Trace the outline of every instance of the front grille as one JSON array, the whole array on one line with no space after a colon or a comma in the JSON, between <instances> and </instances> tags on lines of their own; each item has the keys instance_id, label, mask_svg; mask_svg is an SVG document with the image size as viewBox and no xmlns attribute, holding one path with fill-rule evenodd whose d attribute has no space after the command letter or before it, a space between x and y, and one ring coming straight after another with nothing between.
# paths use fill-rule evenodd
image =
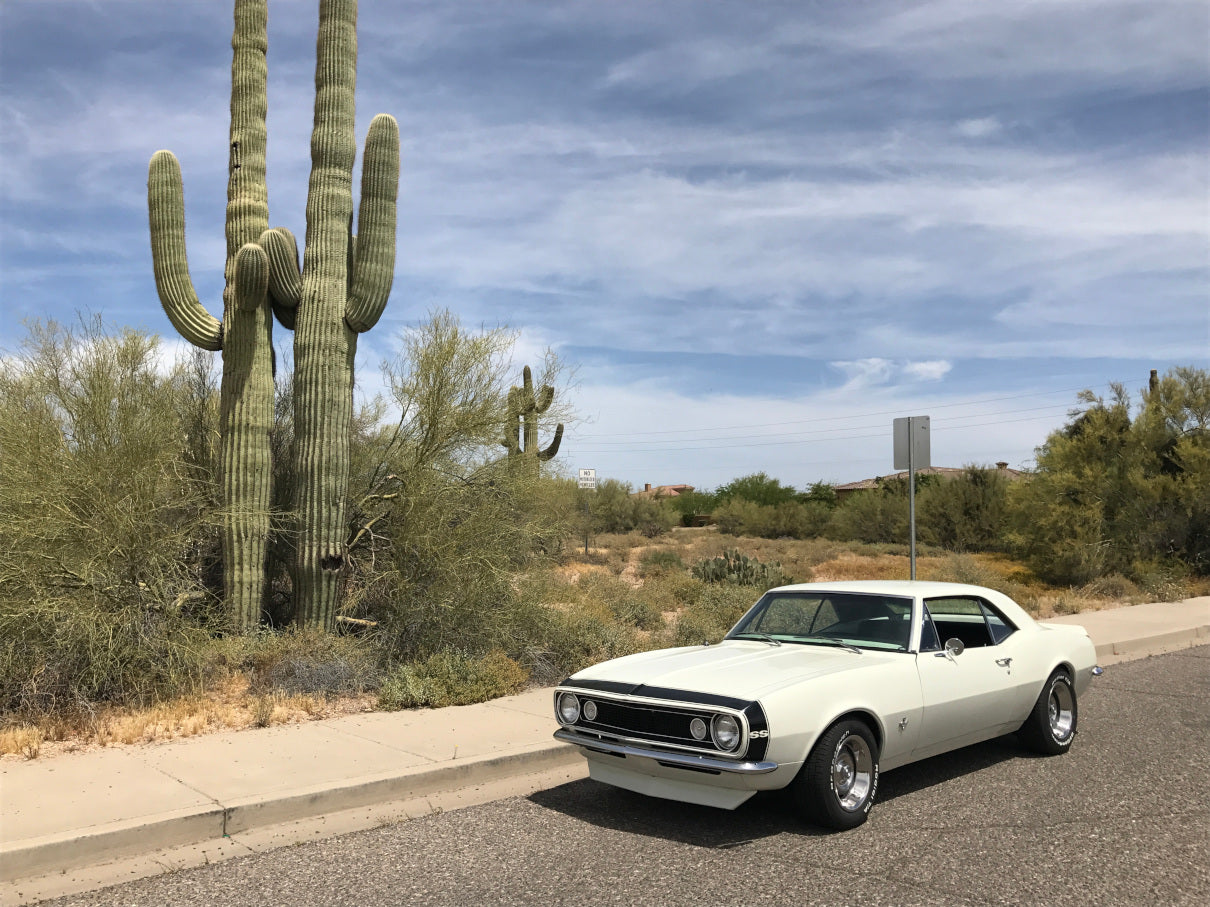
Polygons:
<instances>
[{"instance_id":1,"label":"front grille","mask_svg":"<svg viewBox=\"0 0 1210 907\"><path fill-rule=\"evenodd\" d=\"M581 702L581 714L573 729L607 738L644 742L652 746L712 755L745 757L749 760L763 760L768 743L767 722L760 704L727 697L658 688L643 688L639 691L617 689L624 685L602 681L572 681L565 688L577 694ZM719 714L732 714L748 726L747 746L742 745L737 751L725 752L716 747L709 732L712 719ZM699 741L692 736L690 726L694 718L699 718L708 726L705 738ZM596 717L590 721L584 714L583 707L590 701L598 707ZM647 697L658 698L656 703Z\"/></svg>"},{"instance_id":2,"label":"front grille","mask_svg":"<svg viewBox=\"0 0 1210 907\"><path fill-rule=\"evenodd\" d=\"M610 734L649 740L654 742L708 749L715 749L707 734L706 740L700 741L693 738L690 732L690 723L694 717L701 718L708 726L713 713L694 710L649 706L592 698L598 709L597 719L590 721L582 716L578 723L581 727Z\"/></svg>"}]
</instances>

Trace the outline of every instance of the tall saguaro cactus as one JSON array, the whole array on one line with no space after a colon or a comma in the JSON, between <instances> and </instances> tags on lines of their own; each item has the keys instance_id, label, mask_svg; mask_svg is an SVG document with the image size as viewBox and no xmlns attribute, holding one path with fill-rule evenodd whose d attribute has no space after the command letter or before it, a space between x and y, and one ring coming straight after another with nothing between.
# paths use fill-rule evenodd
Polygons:
<instances>
[{"instance_id":1,"label":"tall saguaro cactus","mask_svg":"<svg viewBox=\"0 0 1210 907\"><path fill-rule=\"evenodd\" d=\"M221 411L221 482L223 505L222 540L225 596L234 625L242 630L258 622L264 586L264 564L270 524L271 473L269 435L273 419L272 316L267 298L268 258L258 242L268 226L266 162L267 0L235 0L234 17L228 192L225 229L227 252L221 323L200 304L189 274L185 244L183 187L179 162L170 151L157 151L149 164L148 195L151 244L157 292L170 321L187 341L203 349L222 352Z\"/></svg>"},{"instance_id":2,"label":"tall saguaro cactus","mask_svg":"<svg viewBox=\"0 0 1210 907\"><path fill-rule=\"evenodd\" d=\"M357 236L352 235L352 173L356 148L354 129L357 0L321 0L317 55L315 115L311 144L312 163L306 210L306 237L300 273L295 240L284 228L271 231L265 238L275 304L279 312L293 307L295 375L294 408L297 466L297 556L294 583L297 622L329 629L334 623L346 556L346 499L349 477L349 434L352 411L353 370L358 334L373 328L387 303L393 277L399 158L398 126L392 117L380 114L372 121L366 141Z\"/></svg>"},{"instance_id":3,"label":"tall saguaro cactus","mask_svg":"<svg viewBox=\"0 0 1210 907\"><path fill-rule=\"evenodd\" d=\"M509 423L506 437L500 443L508 449L510 456L532 456L535 464L549 460L557 454L564 429L563 423L557 425L552 443L544 450L538 447L538 417L547 411L553 402L554 388L545 384L535 395L531 369L528 365L523 368L523 386L511 388L508 395L508 415Z\"/></svg>"}]
</instances>

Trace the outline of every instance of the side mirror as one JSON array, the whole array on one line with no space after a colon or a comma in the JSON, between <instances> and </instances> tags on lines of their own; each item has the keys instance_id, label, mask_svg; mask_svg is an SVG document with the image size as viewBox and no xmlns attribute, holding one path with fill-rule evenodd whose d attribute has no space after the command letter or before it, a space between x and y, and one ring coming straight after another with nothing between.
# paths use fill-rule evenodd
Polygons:
<instances>
[{"instance_id":1,"label":"side mirror","mask_svg":"<svg viewBox=\"0 0 1210 907\"><path fill-rule=\"evenodd\" d=\"M946 640L944 647L947 657L954 658L962 654L965 650L965 646L961 639L954 637Z\"/></svg>"}]
</instances>

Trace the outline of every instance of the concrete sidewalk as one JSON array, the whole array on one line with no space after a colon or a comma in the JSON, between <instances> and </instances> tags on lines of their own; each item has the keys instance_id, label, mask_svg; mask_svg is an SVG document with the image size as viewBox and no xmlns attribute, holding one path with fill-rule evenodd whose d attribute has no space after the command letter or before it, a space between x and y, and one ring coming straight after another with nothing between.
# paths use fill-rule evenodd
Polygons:
<instances>
[{"instance_id":1,"label":"concrete sidewalk","mask_svg":"<svg viewBox=\"0 0 1210 907\"><path fill-rule=\"evenodd\" d=\"M0 759L0 901L18 903L353 830L403 818L538 789L585 775L583 760L575 748L552 740L554 725L551 689L539 689L474 706L392 713L370 713L271 728L220 733L157 744L125 746L30 761ZM1176 603L1148 604L1058 618L1054 622L1081 624L1090 632L1102 665L1210 642L1210 596Z\"/></svg>"}]
</instances>

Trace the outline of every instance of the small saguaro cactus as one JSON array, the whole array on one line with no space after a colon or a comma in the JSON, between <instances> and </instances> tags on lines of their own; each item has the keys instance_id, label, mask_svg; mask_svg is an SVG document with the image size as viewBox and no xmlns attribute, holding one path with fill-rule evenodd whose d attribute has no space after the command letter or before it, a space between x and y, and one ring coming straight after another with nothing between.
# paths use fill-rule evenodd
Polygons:
<instances>
[{"instance_id":1,"label":"small saguaro cactus","mask_svg":"<svg viewBox=\"0 0 1210 907\"><path fill-rule=\"evenodd\" d=\"M268 259L258 242L268 226L266 162L267 0L235 0L234 19L228 193L225 227L227 253L222 322L214 318L200 303L191 280L186 257L182 177L178 161L170 151L158 150L149 163L148 200L153 267L158 294L169 320L187 341L202 349L222 352L220 478L223 504L222 541L225 598L234 627L245 630L259 620L264 584L264 564L270 524L271 465L269 437L273 419L272 315L267 297Z\"/></svg>"},{"instance_id":2,"label":"small saguaro cactus","mask_svg":"<svg viewBox=\"0 0 1210 907\"><path fill-rule=\"evenodd\" d=\"M531 369L528 365L523 368L523 387L511 387L508 396L508 419L507 436L499 442L507 448L510 456L535 456L535 463L548 461L557 455L564 429L562 422L556 426L555 435L550 445L543 450L538 447L539 416L548 410L553 400L555 389L545 384L535 395Z\"/></svg>"},{"instance_id":3,"label":"small saguaro cactus","mask_svg":"<svg viewBox=\"0 0 1210 907\"><path fill-rule=\"evenodd\" d=\"M264 241L269 258L274 311L295 330L294 418L297 476L297 558L294 571L295 619L300 624L330 629L334 624L346 559L346 500L349 478L349 435L352 412L353 370L358 334L370 330L384 311L393 279L399 158L398 126L392 117L378 114L371 123L365 145L357 237L353 236L352 174L355 154L354 99L356 72L356 0L321 0L317 54L315 111L311 145L312 163L306 209L306 234L301 271L295 238L285 229L270 230Z\"/></svg>"}]
</instances>

